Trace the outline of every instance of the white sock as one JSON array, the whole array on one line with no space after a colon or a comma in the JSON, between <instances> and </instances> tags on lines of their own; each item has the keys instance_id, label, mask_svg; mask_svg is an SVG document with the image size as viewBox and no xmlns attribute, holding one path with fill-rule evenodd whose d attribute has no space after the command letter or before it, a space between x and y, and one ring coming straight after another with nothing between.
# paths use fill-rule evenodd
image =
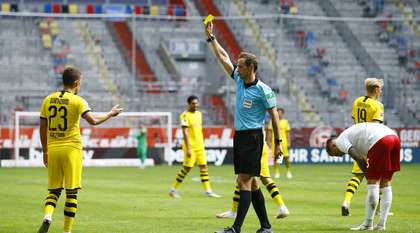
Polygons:
<instances>
[{"instance_id":1,"label":"white sock","mask_svg":"<svg viewBox=\"0 0 420 233\"><path fill-rule=\"evenodd\" d=\"M50 223L52 220L52 215L50 214L48 214L44 216L44 220L48 220Z\"/></svg>"},{"instance_id":2,"label":"white sock","mask_svg":"<svg viewBox=\"0 0 420 233\"><path fill-rule=\"evenodd\" d=\"M392 202L392 190L391 186L389 186L382 189L382 196L380 206L380 219L378 225L385 226L386 224L387 219Z\"/></svg>"},{"instance_id":3,"label":"white sock","mask_svg":"<svg viewBox=\"0 0 420 233\"><path fill-rule=\"evenodd\" d=\"M365 202L365 210L366 218L364 224L364 225L368 226L372 226L373 224L373 220L375 213L379 200L379 184L368 184L368 191Z\"/></svg>"},{"instance_id":4,"label":"white sock","mask_svg":"<svg viewBox=\"0 0 420 233\"><path fill-rule=\"evenodd\" d=\"M289 211L285 204L281 206L280 205L281 210L286 213L289 213Z\"/></svg>"}]
</instances>

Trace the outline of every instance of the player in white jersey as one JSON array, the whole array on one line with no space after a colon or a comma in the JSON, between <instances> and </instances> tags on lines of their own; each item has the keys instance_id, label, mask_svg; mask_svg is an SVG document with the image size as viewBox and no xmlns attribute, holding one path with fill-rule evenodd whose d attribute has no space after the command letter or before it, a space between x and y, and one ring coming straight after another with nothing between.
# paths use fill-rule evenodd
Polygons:
<instances>
[{"instance_id":1,"label":"player in white jersey","mask_svg":"<svg viewBox=\"0 0 420 233\"><path fill-rule=\"evenodd\" d=\"M368 187L368 191L365 203L365 207L366 217L363 223L359 226L350 230L385 230L386 221L388 216L392 201L392 195L391 182L393 173L400 170L400 140L395 131L382 124L376 123L360 123L350 127L342 132L337 138L328 139L326 146L327 152L332 156L342 156L347 153L357 162L367 178ZM378 224L374 228L373 220L379 200L379 190L380 186L383 191L380 207L380 219Z\"/></svg>"}]
</instances>

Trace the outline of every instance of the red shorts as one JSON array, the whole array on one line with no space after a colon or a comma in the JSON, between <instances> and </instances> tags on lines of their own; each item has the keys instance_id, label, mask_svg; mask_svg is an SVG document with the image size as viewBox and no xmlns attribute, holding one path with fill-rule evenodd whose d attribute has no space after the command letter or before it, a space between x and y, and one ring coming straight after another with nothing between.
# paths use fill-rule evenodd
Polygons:
<instances>
[{"instance_id":1,"label":"red shorts","mask_svg":"<svg viewBox=\"0 0 420 233\"><path fill-rule=\"evenodd\" d=\"M367 177L368 179L379 180L381 179L386 180L391 180L394 172L401 170L400 169L400 141L398 136L394 135L388 135L376 142L372 148L368 152L367 159L368 157L368 166Z\"/></svg>"}]
</instances>

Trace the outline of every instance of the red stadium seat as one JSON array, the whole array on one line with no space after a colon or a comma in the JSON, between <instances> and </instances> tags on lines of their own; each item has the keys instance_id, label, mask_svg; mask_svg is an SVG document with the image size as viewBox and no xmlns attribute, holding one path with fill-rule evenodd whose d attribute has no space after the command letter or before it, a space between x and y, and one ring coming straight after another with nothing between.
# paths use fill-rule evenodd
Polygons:
<instances>
[{"instance_id":1,"label":"red stadium seat","mask_svg":"<svg viewBox=\"0 0 420 233\"><path fill-rule=\"evenodd\" d=\"M142 14L142 7L137 5L136 5L134 9L135 10L135 14L138 15Z\"/></svg>"},{"instance_id":2,"label":"red stadium seat","mask_svg":"<svg viewBox=\"0 0 420 233\"><path fill-rule=\"evenodd\" d=\"M53 13L61 13L61 5L59 4L54 4L53 7Z\"/></svg>"},{"instance_id":3,"label":"red stadium seat","mask_svg":"<svg viewBox=\"0 0 420 233\"><path fill-rule=\"evenodd\" d=\"M174 14L174 5L169 5L167 9L167 15L169 16L173 16Z\"/></svg>"},{"instance_id":4,"label":"red stadium seat","mask_svg":"<svg viewBox=\"0 0 420 233\"><path fill-rule=\"evenodd\" d=\"M300 46L303 47L304 47L305 43L305 31L299 30L297 33L298 41Z\"/></svg>"},{"instance_id":5,"label":"red stadium seat","mask_svg":"<svg viewBox=\"0 0 420 233\"><path fill-rule=\"evenodd\" d=\"M90 4L86 6L86 13L91 14L95 13L94 12L94 6Z\"/></svg>"}]
</instances>

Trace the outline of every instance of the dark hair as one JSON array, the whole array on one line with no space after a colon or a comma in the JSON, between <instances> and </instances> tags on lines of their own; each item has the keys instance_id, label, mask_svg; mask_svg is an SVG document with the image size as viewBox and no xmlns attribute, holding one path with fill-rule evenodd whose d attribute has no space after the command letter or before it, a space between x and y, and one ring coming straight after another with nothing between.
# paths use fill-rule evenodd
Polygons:
<instances>
[{"instance_id":1,"label":"dark hair","mask_svg":"<svg viewBox=\"0 0 420 233\"><path fill-rule=\"evenodd\" d=\"M284 108L277 108L277 110L282 112L284 115L285 111Z\"/></svg>"},{"instance_id":2,"label":"dark hair","mask_svg":"<svg viewBox=\"0 0 420 233\"><path fill-rule=\"evenodd\" d=\"M239 56L239 58L244 58L245 60L245 64L246 66L250 66L252 64L254 68L254 72L256 72L258 68L258 61L255 55L251 53L245 52L241 52Z\"/></svg>"},{"instance_id":3,"label":"dark hair","mask_svg":"<svg viewBox=\"0 0 420 233\"><path fill-rule=\"evenodd\" d=\"M192 95L187 98L187 103L190 104L192 104L190 103L194 100L198 100L200 99L196 96Z\"/></svg>"},{"instance_id":4,"label":"dark hair","mask_svg":"<svg viewBox=\"0 0 420 233\"><path fill-rule=\"evenodd\" d=\"M332 140L336 138L337 137L330 137L326 142L326 149L327 153L331 156L331 152L330 154L331 150L330 152L329 147L332 143Z\"/></svg>"},{"instance_id":5,"label":"dark hair","mask_svg":"<svg viewBox=\"0 0 420 233\"><path fill-rule=\"evenodd\" d=\"M81 72L75 68L71 67L67 67L63 72L63 84L66 86L71 86L73 85L75 81L80 80Z\"/></svg>"}]
</instances>

